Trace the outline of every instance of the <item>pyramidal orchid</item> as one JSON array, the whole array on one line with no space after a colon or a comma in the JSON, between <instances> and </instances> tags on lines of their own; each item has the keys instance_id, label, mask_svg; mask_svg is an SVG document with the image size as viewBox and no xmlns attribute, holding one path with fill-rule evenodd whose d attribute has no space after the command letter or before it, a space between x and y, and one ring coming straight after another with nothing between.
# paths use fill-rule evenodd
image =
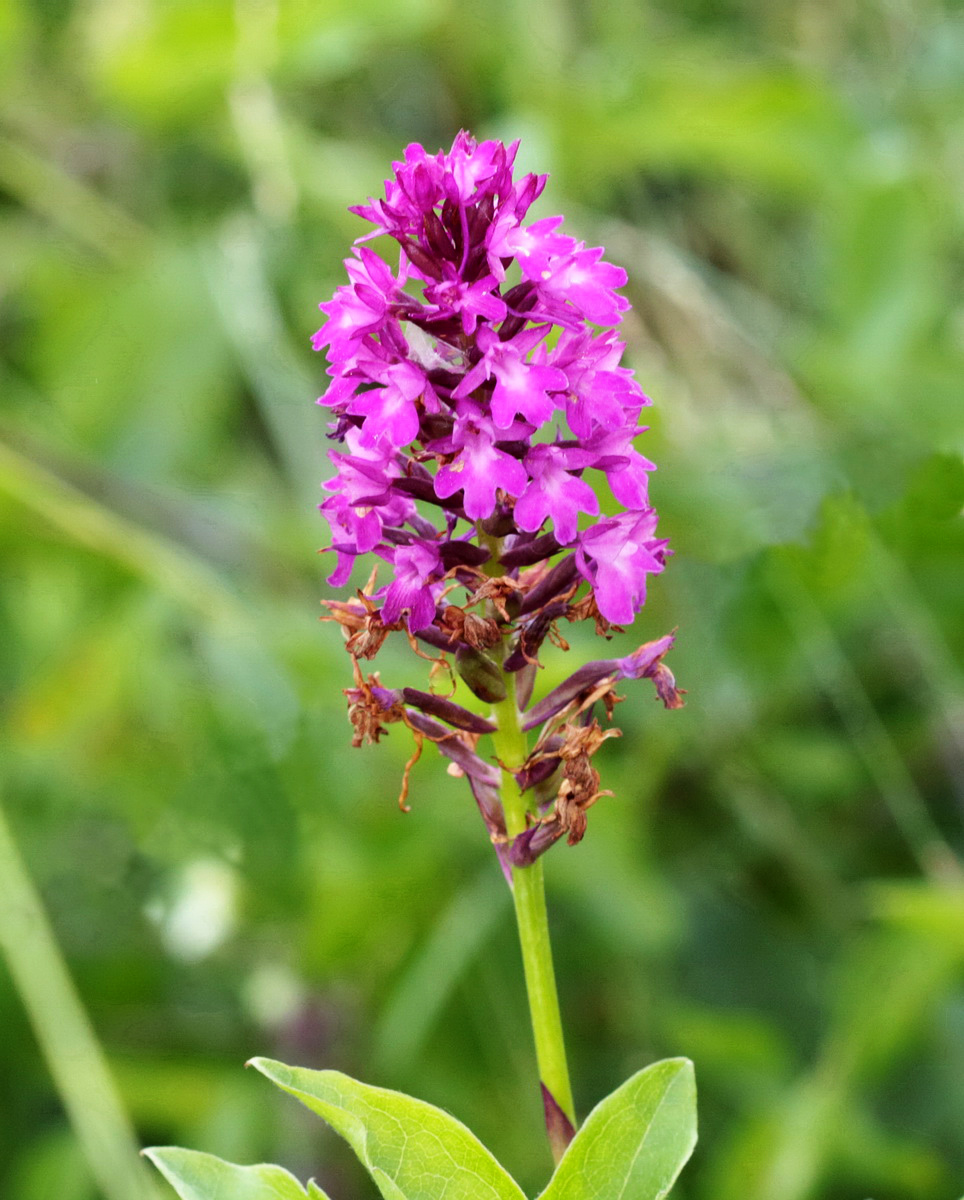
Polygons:
<instances>
[{"instance_id":1,"label":"pyramidal orchid","mask_svg":"<svg viewBox=\"0 0 964 1200\"><path fill-rule=\"evenodd\" d=\"M345 636L354 678L346 693L354 745L377 741L392 724L406 726L416 740L398 798L404 808L413 764L429 740L466 781L513 893L549 1144L558 1165L540 1200L611 1196L654 1200L667 1194L697 1140L693 1064L678 1058L649 1065L598 1104L577 1131L549 939L542 857L556 843L576 844L585 836L589 809L605 794L592 758L617 731L609 725L618 685L648 677L667 709L683 703L664 658L675 640L668 634L625 655L586 662L533 703L535 680L546 643L565 651L564 625L589 620L600 635L631 622L645 601L649 577L663 571L668 552L647 494L651 463L635 449L641 411L649 402L621 360L625 272L562 230L561 216L527 222L527 212L545 187L546 176L512 175L517 147L458 134L448 154L409 145L380 198L352 210L375 228L357 241L313 345L328 354L331 382L320 402L330 413L332 476L321 509L332 530L333 585L344 585L363 556L376 568L353 598L323 601ZM430 1200L472 1195L524 1200L523 1191L486 1148L449 1113L401 1093L362 1084L333 1070L313 1071L258 1058L250 1064L315 1112L348 1140L384 1196ZM241 1167L198 1152L168 1147L146 1151L183 1200L214 1200L227 1195L306 1196L297 1180L273 1164ZM393 633L406 638L446 694L362 671ZM390 263L367 243L395 242ZM308 1182L307 1196L328 1200L316 1183Z\"/></svg>"},{"instance_id":2,"label":"pyramidal orchid","mask_svg":"<svg viewBox=\"0 0 964 1200\"><path fill-rule=\"evenodd\" d=\"M600 703L610 713L619 681L649 677L667 708L683 704L663 658L674 641L670 634L624 658L587 663L536 705L528 707L544 642L564 646L561 623L591 620L600 634L631 622L645 602L648 578L663 571L668 553L648 497L649 462L634 446L647 398L622 359L618 327L630 303L619 293L627 274L563 230L559 215L527 223L527 212L546 186L546 176L512 174L518 144L474 140L462 131L447 154L409 145L380 198L351 210L374 227L357 242L346 264L348 280L321 309L326 317L312 344L328 353L330 385L318 402L329 410L334 476L323 485L330 494L319 507L331 526L336 565L329 583L345 584L358 557L373 553L389 567L352 601L326 601L331 617L343 624L356 682L347 692L356 745L378 739L387 724L403 722L421 743L431 739L468 780L517 901L530 997L551 980L551 959L530 927L544 909L537 858L562 837L574 845L586 833L587 811L604 792L590 759L615 729L602 729L593 712ZM394 630L404 633L423 656L451 659L466 687L493 708L485 718L434 692L386 687L360 670ZM533 1015L542 1077L552 1111L574 1120L552 984L550 1011ZM375 238L395 243L389 263L368 244ZM493 735L491 760L479 756L479 739ZM607 487L616 505L602 513L598 494Z\"/></svg>"}]
</instances>

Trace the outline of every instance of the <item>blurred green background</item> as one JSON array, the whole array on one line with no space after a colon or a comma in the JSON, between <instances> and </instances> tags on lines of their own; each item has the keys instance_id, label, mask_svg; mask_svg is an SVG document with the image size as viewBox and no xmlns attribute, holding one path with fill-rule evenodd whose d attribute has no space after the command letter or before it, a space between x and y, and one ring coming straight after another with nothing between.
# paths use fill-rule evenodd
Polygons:
<instances>
[{"instance_id":1,"label":"blurred green background","mask_svg":"<svg viewBox=\"0 0 964 1200\"><path fill-rule=\"evenodd\" d=\"M959 5L915 0L844 3L389 0L4 0L0 5L0 660L2 805L144 1143L175 1141L242 1161L278 1160L348 1200L375 1192L337 1140L241 1065L253 1053L345 1070L450 1108L534 1191L547 1177L517 950L504 888L466 788L430 753L416 767L410 816L394 807L406 737L353 752L341 694L350 672L336 628L316 623L327 570L317 481L327 476L322 362L307 346L361 223L345 209L375 193L409 140L446 148L461 125L482 137L522 138L521 165L552 174L537 214L567 213L567 227L629 270L629 359L656 403L642 449L660 465L652 491L676 555L619 652L680 626L671 664L689 695L683 712L664 712L641 685L617 711L625 736L599 755L609 799L594 809L586 842L547 859L548 884L577 1099L582 1112L636 1068L670 1053L697 1061L702 1140L678 1190L684 1200L949 1200L964 1190L964 714L959 663L964 635L964 241L964 16ZM10 975L0 965L0 1195L11 1200L99 1199ZM403 646L386 649L378 664L389 685L423 678ZM557 654L542 678L548 687L567 666Z\"/></svg>"}]
</instances>

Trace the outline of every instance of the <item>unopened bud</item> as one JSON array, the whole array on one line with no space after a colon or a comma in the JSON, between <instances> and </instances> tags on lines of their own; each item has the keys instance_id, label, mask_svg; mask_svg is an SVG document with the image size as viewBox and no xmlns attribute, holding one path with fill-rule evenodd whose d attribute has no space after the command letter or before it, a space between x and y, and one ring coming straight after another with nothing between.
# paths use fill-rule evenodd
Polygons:
<instances>
[{"instance_id":1,"label":"unopened bud","mask_svg":"<svg viewBox=\"0 0 964 1200\"><path fill-rule=\"evenodd\" d=\"M455 655L456 670L474 695L488 703L496 703L506 699L507 691L502 674L497 665L486 655L480 651L466 646L460 646Z\"/></svg>"},{"instance_id":2,"label":"unopened bud","mask_svg":"<svg viewBox=\"0 0 964 1200\"><path fill-rule=\"evenodd\" d=\"M396 693L405 703L458 729L475 734L483 734L495 732L496 727L492 722L465 709L444 697L405 686Z\"/></svg>"}]
</instances>

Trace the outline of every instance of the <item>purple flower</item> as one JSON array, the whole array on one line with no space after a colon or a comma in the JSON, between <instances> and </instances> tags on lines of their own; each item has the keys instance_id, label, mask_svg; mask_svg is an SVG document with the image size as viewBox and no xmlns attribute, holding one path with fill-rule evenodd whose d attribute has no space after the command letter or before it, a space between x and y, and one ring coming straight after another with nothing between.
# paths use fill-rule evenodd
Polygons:
<instances>
[{"instance_id":1,"label":"purple flower","mask_svg":"<svg viewBox=\"0 0 964 1200\"><path fill-rule=\"evenodd\" d=\"M354 454L348 455L331 452L330 457L338 469L338 475L323 486L334 494L319 506L335 532L347 535L348 543L335 544L339 554L339 566L329 582L338 585L346 581L353 557L375 549L382 537L384 525L398 525L412 520L416 515L415 505L410 498L394 490L392 484L400 473L398 466L376 449L360 445L360 432L354 428L345 437Z\"/></svg>"},{"instance_id":2,"label":"purple flower","mask_svg":"<svg viewBox=\"0 0 964 1200\"><path fill-rule=\"evenodd\" d=\"M386 623L393 623L399 619L403 610L409 609L408 626L412 634L433 622L435 615L436 599L442 587L441 579L444 569L437 545L421 541L414 541L409 545L396 548L393 555L394 579L385 591L382 619Z\"/></svg>"},{"instance_id":3,"label":"purple flower","mask_svg":"<svg viewBox=\"0 0 964 1200\"><path fill-rule=\"evenodd\" d=\"M562 546L575 541L579 513L595 515L599 512L598 500L592 488L569 469L592 465L595 456L577 448L566 448L552 444L538 444L526 455L525 465L530 481L515 505L515 520L521 529L533 532L539 530L546 519L551 518L556 539Z\"/></svg>"},{"instance_id":4,"label":"purple flower","mask_svg":"<svg viewBox=\"0 0 964 1200\"><path fill-rule=\"evenodd\" d=\"M632 426L616 430L599 429L581 442L583 446L594 453L596 469L603 470L615 498L629 509L641 510L648 508L648 473L655 469L655 465L638 453L632 445L633 435L644 431Z\"/></svg>"},{"instance_id":5,"label":"purple flower","mask_svg":"<svg viewBox=\"0 0 964 1200\"><path fill-rule=\"evenodd\" d=\"M441 406L423 371L415 364L407 360L389 365L382 375L382 385L356 395L347 407L349 413L367 418L362 426L361 444L365 446L389 445L396 449L410 444L418 434L421 414L415 402L422 398L424 412L439 412Z\"/></svg>"},{"instance_id":6,"label":"purple flower","mask_svg":"<svg viewBox=\"0 0 964 1200\"><path fill-rule=\"evenodd\" d=\"M615 325L621 318L620 314L630 307L628 301L613 290L626 284L626 273L622 269L601 261L602 248L586 249L581 243L575 251L550 261L538 275L539 290L545 295L570 302L588 321L605 326Z\"/></svg>"},{"instance_id":7,"label":"purple flower","mask_svg":"<svg viewBox=\"0 0 964 1200\"><path fill-rule=\"evenodd\" d=\"M575 701L583 699L595 691L605 680L614 685L617 681L646 678L657 679L663 658L672 647L676 637L672 634L641 646L629 655L622 658L587 662L526 713L524 729L533 729L560 713ZM672 706L666 696L661 695L668 708Z\"/></svg>"},{"instance_id":8,"label":"purple flower","mask_svg":"<svg viewBox=\"0 0 964 1200\"><path fill-rule=\"evenodd\" d=\"M624 347L612 330L597 337L589 330L565 330L551 356L552 363L564 371L568 379L566 414L570 426L577 437L587 438L599 427L612 430L637 421L641 407L650 402L635 382L630 370L618 366Z\"/></svg>"},{"instance_id":9,"label":"purple flower","mask_svg":"<svg viewBox=\"0 0 964 1200\"><path fill-rule=\"evenodd\" d=\"M464 510L469 520L479 520L490 516L495 508L496 490L500 489L517 497L527 485L528 477L522 464L503 450L497 449L495 429L476 406L466 409L453 434L453 444L457 451L454 460L440 469L435 477L435 493L443 499L464 489Z\"/></svg>"},{"instance_id":10,"label":"purple flower","mask_svg":"<svg viewBox=\"0 0 964 1200\"><path fill-rule=\"evenodd\" d=\"M592 618L603 634L611 624L629 624L645 600L648 577L661 571L668 553L648 497L649 462L634 446L647 398L623 359L618 327L630 304L619 293L627 274L562 229L562 216L526 219L547 177L513 175L517 143L477 142L462 131L446 154L410 144L386 181L383 195L351 210L371 224L346 261L347 280L321 308L326 320L311 342L328 353L330 383L319 403L329 410L333 470L320 509L330 525L337 564L330 583L346 584L358 556L374 552L389 570L350 602L325 602L346 633L357 685L347 691L356 744L377 739L387 723L404 722L418 738L430 738L468 777L503 864L525 865L565 834L570 845L582 838L588 810L604 792L589 759L608 736L591 716L597 699L610 706L618 679L649 677L668 708L683 703L663 657L673 638L650 643L628 657L588 663L526 713L525 728L545 727L535 751L516 773L537 799L531 826L509 843L497 791L498 776L474 748L493 722L432 691L382 688L376 674L364 679L357 660L374 657L391 631L403 626L424 645L453 659L460 682L486 703L500 703L509 692L508 674L516 673L516 699L527 705L543 646L565 644L559 624ZM595 486L604 480L621 510L602 516ZM378 236L395 241L398 258L388 262L365 243Z\"/></svg>"},{"instance_id":11,"label":"purple flower","mask_svg":"<svg viewBox=\"0 0 964 1200\"><path fill-rule=\"evenodd\" d=\"M453 265L445 263L446 278L436 283L427 284L424 295L428 305L434 308L436 313L447 317L454 313L459 315L464 333L468 336L474 334L480 319L499 322L508 314L505 302L497 293L498 282L492 274L469 283L459 278Z\"/></svg>"},{"instance_id":12,"label":"purple flower","mask_svg":"<svg viewBox=\"0 0 964 1200\"><path fill-rule=\"evenodd\" d=\"M404 279L404 262L397 278L393 276L387 264L367 248L362 247L355 250L358 260L349 259L344 262L353 285L338 288L332 301L318 306L328 317L326 324L313 335L312 346L317 351L329 344L332 360L339 359L351 352L353 344L383 324L388 314L391 301L403 295L400 289Z\"/></svg>"},{"instance_id":13,"label":"purple flower","mask_svg":"<svg viewBox=\"0 0 964 1200\"><path fill-rule=\"evenodd\" d=\"M469 395L484 381L494 377L496 381L491 400L491 411L494 423L500 430L509 429L517 414L535 426L543 425L550 419L558 404L548 396L549 391L561 392L567 385L567 377L557 368L526 362L525 354L549 331L548 326L534 328L519 333L512 341L502 342L490 327L482 327L477 338L477 346L484 354L474 368L467 374L452 395L456 400Z\"/></svg>"},{"instance_id":14,"label":"purple flower","mask_svg":"<svg viewBox=\"0 0 964 1200\"><path fill-rule=\"evenodd\" d=\"M513 214L506 214L493 224L487 242L487 252L493 273L504 279L505 271L502 260L506 258L516 258L526 278L538 281L549 268L550 261L570 252L576 245L575 239L554 232L563 221L563 217L557 216L543 219L523 228Z\"/></svg>"},{"instance_id":15,"label":"purple flower","mask_svg":"<svg viewBox=\"0 0 964 1200\"><path fill-rule=\"evenodd\" d=\"M615 624L628 624L645 601L647 576L663 571L666 542L653 538L657 518L654 509L646 509L605 519L580 535L576 556L578 569L592 586L600 612L609 621Z\"/></svg>"}]
</instances>

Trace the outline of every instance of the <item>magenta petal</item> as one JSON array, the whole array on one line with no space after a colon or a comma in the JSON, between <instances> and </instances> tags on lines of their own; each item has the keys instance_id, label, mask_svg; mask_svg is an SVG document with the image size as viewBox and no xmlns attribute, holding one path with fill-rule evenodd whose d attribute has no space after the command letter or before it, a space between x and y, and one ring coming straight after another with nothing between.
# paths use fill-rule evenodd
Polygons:
<instances>
[{"instance_id":1,"label":"magenta petal","mask_svg":"<svg viewBox=\"0 0 964 1200\"><path fill-rule=\"evenodd\" d=\"M413 633L431 623L435 614L435 593L441 589L441 577L445 571L435 542L415 541L409 545L398 547L394 553L394 580L386 589L382 615L386 622L391 623L398 620L405 609L409 610L409 628Z\"/></svg>"},{"instance_id":2,"label":"magenta petal","mask_svg":"<svg viewBox=\"0 0 964 1200\"><path fill-rule=\"evenodd\" d=\"M337 556L335 569L326 581L332 586L343 586L347 581L354 566L355 554L334 546L326 549L330 552L335 552Z\"/></svg>"},{"instance_id":3,"label":"magenta petal","mask_svg":"<svg viewBox=\"0 0 964 1200\"><path fill-rule=\"evenodd\" d=\"M552 445L537 445L527 456L525 464L531 480L516 506L515 515L520 528L533 532L537 531L548 516L552 518L556 539L563 545L570 543L576 538L579 513L594 515L599 512L598 499L589 484L567 470L567 466L579 466L593 457L575 449L568 450Z\"/></svg>"},{"instance_id":4,"label":"magenta petal","mask_svg":"<svg viewBox=\"0 0 964 1200\"><path fill-rule=\"evenodd\" d=\"M580 573L591 583L599 610L607 620L617 624L629 624L645 602L647 575L662 572L665 552L665 542L655 537L656 515L650 508L604 520L581 534L576 556Z\"/></svg>"}]
</instances>

